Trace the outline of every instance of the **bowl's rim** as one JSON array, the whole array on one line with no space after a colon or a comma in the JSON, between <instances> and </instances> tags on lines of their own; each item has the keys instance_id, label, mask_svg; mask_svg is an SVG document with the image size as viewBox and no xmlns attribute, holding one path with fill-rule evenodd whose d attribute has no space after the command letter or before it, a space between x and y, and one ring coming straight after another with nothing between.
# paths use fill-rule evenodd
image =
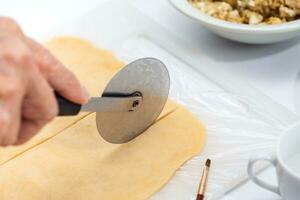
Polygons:
<instances>
[{"instance_id":1,"label":"bowl's rim","mask_svg":"<svg viewBox=\"0 0 300 200\"><path fill-rule=\"evenodd\" d=\"M239 24L231 22L226 21L212 17L204 13L203 13L192 6L188 1L189 0L169 0L170 3L178 10L189 17L190 17L200 22L204 25L209 26L213 26L216 28L221 28L229 30L227 31L238 32L248 32L246 33L253 32L258 34L273 33L281 33L295 31L300 30L300 19L293 21L281 24L275 25L253 25Z\"/></svg>"}]
</instances>

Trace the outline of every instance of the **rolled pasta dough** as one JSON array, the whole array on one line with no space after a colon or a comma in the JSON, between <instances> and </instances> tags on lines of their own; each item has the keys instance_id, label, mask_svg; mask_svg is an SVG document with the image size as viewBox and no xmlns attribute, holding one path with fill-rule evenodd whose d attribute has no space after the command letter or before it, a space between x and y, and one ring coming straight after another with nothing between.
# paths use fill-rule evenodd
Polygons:
<instances>
[{"instance_id":1,"label":"rolled pasta dough","mask_svg":"<svg viewBox=\"0 0 300 200\"><path fill-rule=\"evenodd\" d=\"M100 137L95 124L95 114L91 114L66 120L64 125L64 119L54 122L46 130L53 130L47 137L41 137L39 141L31 144L32 146L0 166L0 200L37 200L44 199L59 200L63 199L82 200L86 199L93 200L142 200L148 198L166 184L178 168L191 157L200 152L204 145L205 139L204 127L189 111L169 100L167 105L158 120L140 136L128 143L122 144L111 144L105 141ZM48 44L49 49L55 53L66 65L74 67L75 72L94 95L98 94L105 84L122 65L112 61L101 63L99 59L105 54L88 43L78 38L57 38ZM107 54L110 59L114 59L111 54Z\"/></svg>"}]
</instances>

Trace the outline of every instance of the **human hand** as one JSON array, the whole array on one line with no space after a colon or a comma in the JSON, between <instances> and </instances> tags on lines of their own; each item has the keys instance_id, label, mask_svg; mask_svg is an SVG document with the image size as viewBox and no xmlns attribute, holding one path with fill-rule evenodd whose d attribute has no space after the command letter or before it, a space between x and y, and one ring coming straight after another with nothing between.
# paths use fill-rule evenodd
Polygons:
<instances>
[{"instance_id":1,"label":"human hand","mask_svg":"<svg viewBox=\"0 0 300 200\"><path fill-rule=\"evenodd\" d=\"M9 18L0 17L0 145L4 146L11 145L22 144L34 136L44 125L55 117L58 112L58 108L54 93L54 90L67 99L76 103L83 104L88 101L88 93L80 84L76 77L46 49L32 39L27 37L15 21Z\"/></svg>"}]
</instances>

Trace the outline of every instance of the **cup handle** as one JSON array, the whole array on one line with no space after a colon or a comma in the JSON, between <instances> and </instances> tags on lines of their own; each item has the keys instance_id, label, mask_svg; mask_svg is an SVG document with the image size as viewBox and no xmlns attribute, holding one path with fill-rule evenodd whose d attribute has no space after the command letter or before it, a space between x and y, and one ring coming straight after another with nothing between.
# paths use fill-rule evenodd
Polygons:
<instances>
[{"instance_id":1,"label":"cup handle","mask_svg":"<svg viewBox=\"0 0 300 200\"><path fill-rule=\"evenodd\" d=\"M278 186L272 185L266 182L259 179L254 172L254 166L256 162L261 161L266 161L270 162L276 169L277 164L277 160L275 156L273 155L269 155L265 156L260 156L250 159L248 163L248 174L250 178L256 184L266 189L279 195L280 195L280 192Z\"/></svg>"}]
</instances>

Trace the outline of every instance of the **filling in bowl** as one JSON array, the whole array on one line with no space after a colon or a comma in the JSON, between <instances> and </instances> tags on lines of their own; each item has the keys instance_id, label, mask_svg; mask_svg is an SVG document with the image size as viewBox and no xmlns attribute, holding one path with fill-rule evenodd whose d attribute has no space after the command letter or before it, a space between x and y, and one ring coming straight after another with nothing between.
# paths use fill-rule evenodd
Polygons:
<instances>
[{"instance_id":1,"label":"filling in bowl","mask_svg":"<svg viewBox=\"0 0 300 200\"><path fill-rule=\"evenodd\" d=\"M194 7L207 14L214 17L231 22L243 24L249 24L253 25L258 24L279 24L299 19L300 17L300 0L188 0Z\"/></svg>"}]
</instances>

